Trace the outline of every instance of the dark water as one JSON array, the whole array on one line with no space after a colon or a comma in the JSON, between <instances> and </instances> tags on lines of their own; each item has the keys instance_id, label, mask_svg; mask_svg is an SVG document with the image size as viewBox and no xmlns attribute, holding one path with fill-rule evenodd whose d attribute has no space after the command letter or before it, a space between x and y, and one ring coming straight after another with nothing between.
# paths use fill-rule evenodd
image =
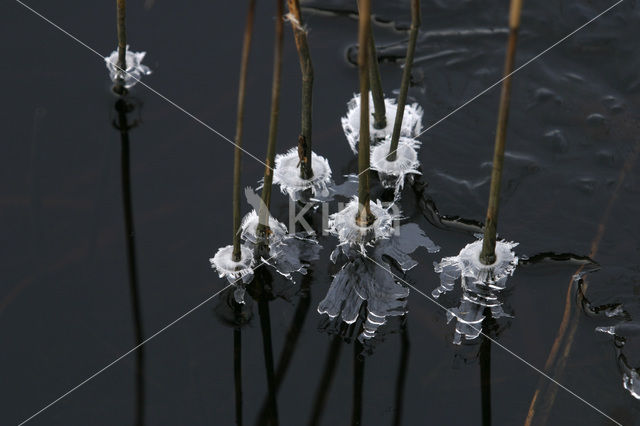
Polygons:
<instances>
[{"instance_id":1,"label":"dark water","mask_svg":"<svg viewBox=\"0 0 640 426\"><path fill-rule=\"evenodd\" d=\"M19 423L136 345L136 333L151 335L226 285L210 268L208 259L231 238L232 146L141 86L132 89L138 107L127 119L140 121L129 133L130 176L122 175L121 134L112 124L119 119L103 60L18 4L8 0L0 6L3 58L0 74L4 89L3 130L0 158L1 271L0 292L0 425ZM640 176L634 154L638 149L640 82L639 7L634 0L625 0L610 12L516 74L514 79L499 230L505 238L520 242L519 255L552 251L588 255L601 228L594 258L602 268L588 276L587 296L595 304L621 302L636 306L640 292L639 248ZM354 359L354 344L331 338L315 310L336 271L327 258L337 240L322 236L323 250L311 278L269 304L274 363L287 366L277 396L278 417L282 425L308 424L313 412L322 412L321 424L349 424L360 409L363 425L487 424L489 387L492 425L522 424L539 384L546 399L554 389L540 375L500 348L478 339L459 348L451 344L453 329L442 310L412 290L405 322L395 320L381 328L371 355ZM133 353L32 420L31 424L104 425L136 424L143 415L146 425L235 424L234 330L223 322L227 293L198 309L144 346L144 357ZM147 50L145 62L155 72L144 81L228 137L233 137L239 54L245 15L245 2L156 2L128 2L128 37L133 50ZM426 127L501 78L508 2L423 1L423 30L416 55L412 95L424 108ZM482 220L486 204L499 89L495 88L423 135L420 155L428 193L442 214ZM314 150L330 159L336 179L357 169L338 121L357 86L357 72L347 58L356 38L357 22L347 14L307 14L316 78L314 110ZM561 322L571 278L579 266L568 262L542 262L518 268L504 293L505 307L515 318L497 320L497 341L536 366L543 368ZM569 303L578 321L564 367L549 372L561 383L623 424L640 424L639 402L623 389L612 339L593 330L616 321L584 315L570 292ZM612 1L525 1L517 67L614 3ZM264 159L268 122L274 8L271 2L259 2L248 87L246 149ZM113 2L30 1L29 5L106 56L116 46ZM249 304L248 323L241 331L244 424L254 424L268 396L259 305ZM418 251L419 264L406 279L427 294L438 285L432 262L457 253L474 236L435 228L421 214L410 186L404 192L400 207L443 249L436 255ZM381 50L383 83L388 92L399 86L401 67L395 60L403 55L408 1L373 4L379 22L373 27ZM286 28L279 152L295 144L298 132L299 68L290 28ZM547 415L547 424L610 424L606 418L560 388ZM243 185L254 185L264 172L261 163L244 156ZM132 219L128 223L123 212L122 178L129 179ZM324 9L354 10L352 2L320 1L306 4ZM274 196L274 214L285 221L288 205L284 195ZM132 310L131 273L136 275L140 312ZM627 357L637 367L640 361L630 338ZM128 250L136 254L136 272L129 269ZM127 226L135 228L135 246L126 236ZM441 300L448 307L457 303L456 294ZM274 285L285 287L283 278L274 277ZM136 394L144 388L142 409ZM143 360L143 379L136 374Z\"/></svg>"}]
</instances>

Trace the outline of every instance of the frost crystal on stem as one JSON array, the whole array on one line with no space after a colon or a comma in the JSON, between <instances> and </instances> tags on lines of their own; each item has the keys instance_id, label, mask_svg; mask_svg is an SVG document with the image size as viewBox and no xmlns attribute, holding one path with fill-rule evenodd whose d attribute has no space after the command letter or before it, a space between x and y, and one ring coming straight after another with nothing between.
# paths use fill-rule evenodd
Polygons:
<instances>
[{"instance_id":1,"label":"frost crystal on stem","mask_svg":"<svg viewBox=\"0 0 640 426\"><path fill-rule=\"evenodd\" d=\"M273 183L280 185L281 193L287 193L293 201L297 201L303 198L305 191L310 190L314 196L325 198L329 197L329 188L332 184L331 176L332 172L327 159L312 152L312 165L313 177L310 179L304 179L300 176L299 159L297 148L292 148L284 154L277 155L275 159L275 165Z\"/></svg>"},{"instance_id":2,"label":"frost crystal on stem","mask_svg":"<svg viewBox=\"0 0 640 426\"><path fill-rule=\"evenodd\" d=\"M124 87L128 89L135 85L140 79L142 75L148 75L152 73L151 69L147 66L141 63L147 52L133 52L129 50L129 44L126 47L126 72L122 72L117 68L118 56L118 51L116 50L111 53L110 56L104 58L108 71L109 69L110 78L115 84L120 77L124 80Z\"/></svg>"},{"instance_id":3,"label":"frost crystal on stem","mask_svg":"<svg viewBox=\"0 0 640 426\"><path fill-rule=\"evenodd\" d=\"M417 151L421 144L418 140L406 137L400 137L398 147L396 151L396 161L387 161L387 155L389 154L391 143L391 136L387 136L384 141L372 148L371 157L371 169L378 172L382 185L386 188L395 188L396 196L402 190L406 176L412 174L421 174L418 170L420 163L418 159Z\"/></svg>"},{"instance_id":4,"label":"frost crystal on stem","mask_svg":"<svg viewBox=\"0 0 640 426\"><path fill-rule=\"evenodd\" d=\"M242 304L244 303L245 285L253 279L253 271L254 261L253 250L245 245L241 245L241 259L237 262L232 259L233 248L232 244L219 249L210 261L212 267L216 269L220 278L225 277L232 284L236 287L234 294L236 302Z\"/></svg>"},{"instance_id":5,"label":"frost crystal on stem","mask_svg":"<svg viewBox=\"0 0 640 426\"><path fill-rule=\"evenodd\" d=\"M440 263L434 263L434 270L440 274L440 286L431 292L433 297L437 298L442 294L452 290L456 280L460 279L462 291L462 298L459 307L448 309L447 316L448 322L456 318L456 327L453 344L460 344L463 336L468 340L475 339L480 333L484 316L484 309L489 307L493 318L508 316L502 309L502 303L498 297L498 293L506 287L507 277L512 275L518 263L518 258L512 250L519 243L498 241L495 248L496 260L492 265L484 265L480 260L480 254L482 250L482 240L478 240L465 246L457 256L443 258Z\"/></svg>"},{"instance_id":6,"label":"frost crystal on stem","mask_svg":"<svg viewBox=\"0 0 640 426\"><path fill-rule=\"evenodd\" d=\"M310 262L318 259L321 247L312 233L304 233L288 234L286 226L273 217L269 216L270 235L268 237L269 259L261 258L262 262L272 267L280 274L289 280L293 280L292 274L297 272L303 275L307 274L307 267ZM257 229L259 222L259 217L257 211L253 210L244 217L241 226L241 236L246 242L248 246L253 248L260 243L257 234Z\"/></svg>"},{"instance_id":7,"label":"frost crystal on stem","mask_svg":"<svg viewBox=\"0 0 640 426\"><path fill-rule=\"evenodd\" d=\"M353 98L347 104L348 110L346 116L341 119L343 129L349 144L354 154L358 154L356 146L359 140L360 118L360 94L355 94ZM401 136L410 137L416 137L422 129L422 123L423 109L416 103L405 106L401 129ZM381 129L374 128L374 120L369 120L370 133L370 137L373 142L380 140L392 135L397 108L396 99L385 98L386 118L387 126ZM370 111L373 111L373 99L370 92L369 97Z\"/></svg>"}]
</instances>

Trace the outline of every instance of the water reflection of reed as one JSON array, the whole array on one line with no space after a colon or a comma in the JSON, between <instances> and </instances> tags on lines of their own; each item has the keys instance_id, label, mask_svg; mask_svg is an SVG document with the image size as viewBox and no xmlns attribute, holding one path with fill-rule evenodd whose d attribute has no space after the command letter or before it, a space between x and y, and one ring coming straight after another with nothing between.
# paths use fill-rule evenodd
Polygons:
<instances>
[{"instance_id":1,"label":"water reflection of reed","mask_svg":"<svg viewBox=\"0 0 640 426\"><path fill-rule=\"evenodd\" d=\"M120 131L121 141L121 177L124 217L126 247L128 267L129 286L131 301L133 325L136 345L140 344L144 338L136 259L135 242L135 232L132 202L130 164L130 149L129 130L137 125L137 120L130 124L127 115L133 112L135 108L135 104L126 98L122 97L115 102L115 108L118 117L115 126ZM136 362L135 375L136 391L136 405L135 424L140 426L144 424L145 414L145 381L144 376L145 354L144 346L140 346L135 352Z\"/></svg>"}]
</instances>

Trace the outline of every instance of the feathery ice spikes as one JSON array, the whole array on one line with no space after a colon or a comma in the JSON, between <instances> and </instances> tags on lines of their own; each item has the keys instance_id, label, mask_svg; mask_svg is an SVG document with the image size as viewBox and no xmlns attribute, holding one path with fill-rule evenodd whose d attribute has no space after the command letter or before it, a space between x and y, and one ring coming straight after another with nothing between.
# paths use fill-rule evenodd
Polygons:
<instances>
[{"instance_id":1,"label":"feathery ice spikes","mask_svg":"<svg viewBox=\"0 0 640 426\"><path fill-rule=\"evenodd\" d=\"M147 52L133 52L129 50L129 44L126 47L126 68L125 73L117 68L118 56L118 51L116 50L111 53L110 56L104 58L108 70L110 75L110 79L115 83L121 78L124 82L124 86L127 90L132 87L141 79L142 75L148 75L152 73L151 69L147 66L141 63Z\"/></svg>"},{"instance_id":2,"label":"feathery ice spikes","mask_svg":"<svg viewBox=\"0 0 640 426\"><path fill-rule=\"evenodd\" d=\"M293 273L299 273L306 276L308 265L313 261L318 259L321 248L313 232L300 232L292 235L288 233L285 225L269 215L269 223L270 235L268 236L269 258L261 258L262 262L272 267L280 274L293 282ZM257 233L257 229L259 222L259 217L257 211L253 210L243 218L241 226L241 236L247 246L254 248L260 243Z\"/></svg>"},{"instance_id":3,"label":"feathery ice spikes","mask_svg":"<svg viewBox=\"0 0 640 426\"><path fill-rule=\"evenodd\" d=\"M220 278L226 277L229 282L235 286L234 297L236 302L240 304L244 304L245 285L252 281L255 262L254 260L253 249L245 245L241 245L241 259L238 261L234 261L232 255L233 249L233 245L229 245L219 249L210 261L212 267L216 269Z\"/></svg>"},{"instance_id":4,"label":"feathery ice spikes","mask_svg":"<svg viewBox=\"0 0 640 426\"><path fill-rule=\"evenodd\" d=\"M518 262L518 258L512 250L519 243L498 241L495 248L496 260L492 265L485 265L479 260L483 242L481 239L465 246L457 256L443 258L440 263L433 262L435 271L440 274L440 286L431 292L433 297L437 298L442 294L452 290L456 280L460 279L463 293L459 307L448 309L446 321L450 322L453 318L457 319L453 344L460 344L463 336L468 340L476 339L480 334L484 317L484 308L489 307L493 318L509 316L502 310L502 303L498 297L498 293L506 287L507 278L513 274Z\"/></svg>"},{"instance_id":5,"label":"feathery ice spikes","mask_svg":"<svg viewBox=\"0 0 640 426\"><path fill-rule=\"evenodd\" d=\"M352 151L357 154L357 144L359 140L360 132L360 94L355 94L353 98L348 102L347 106L348 110L346 116L341 119L343 130ZM410 105L406 105L403 116L400 135L409 138L414 138L422 131L422 123L423 109L416 103ZM370 130L370 138L373 143L392 136L397 107L396 100L391 98L385 98L384 102L386 108L387 126L381 129L376 129L374 125L374 120L370 120L369 126ZM369 97L370 111L373 111L373 99L370 92Z\"/></svg>"},{"instance_id":6,"label":"feathery ice spikes","mask_svg":"<svg viewBox=\"0 0 640 426\"><path fill-rule=\"evenodd\" d=\"M391 143L391 136L387 136L382 142L372 148L371 157L371 170L377 171L382 185L386 188L394 188L395 195L397 198L404 185L405 176L416 174L421 174L419 170L420 162L418 159L417 151L421 144L418 140L407 137L400 137L396 154L396 158L393 162L387 159Z\"/></svg>"},{"instance_id":7,"label":"feathery ice spikes","mask_svg":"<svg viewBox=\"0 0 640 426\"><path fill-rule=\"evenodd\" d=\"M300 163L300 156L297 148L292 148L284 154L276 155L273 182L279 185L282 193L286 193L294 201L304 200L306 192L310 191L314 198L318 197L322 199L328 198L330 194L329 188L333 186L332 177L332 172L327 159L312 152L312 166L313 176L309 179L303 179L300 175L299 167Z\"/></svg>"},{"instance_id":8,"label":"feathery ice spikes","mask_svg":"<svg viewBox=\"0 0 640 426\"><path fill-rule=\"evenodd\" d=\"M403 315L406 311L406 299L410 291L395 280L394 276L375 263L389 265L390 259L405 272L418 264L410 255L419 247L424 247L432 254L440 249L424 233L417 224L409 223L394 229L394 221L400 219L400 214L391 213L378 203L371 203L371 212L376 215L376 221L368 231L354 225L358 205L356 199L348 204L342 211L331 216L329 223L329 232L339 237L340 243L332 253L330 258L335 263L342 252L346 257L347 261L334 278L325 298L319 303L318 310L319 314L326 314L332 319L340 316L341 320L349 324L356 322L362 303L367 300L367 317L363 325L363 330L359 337L361 341L374 337L378 328L386 322L386 317ZM365 245L370 247L369 254L365 253ZM374 261L364 257L370 256Z\"/></svg>"}]
</instances>

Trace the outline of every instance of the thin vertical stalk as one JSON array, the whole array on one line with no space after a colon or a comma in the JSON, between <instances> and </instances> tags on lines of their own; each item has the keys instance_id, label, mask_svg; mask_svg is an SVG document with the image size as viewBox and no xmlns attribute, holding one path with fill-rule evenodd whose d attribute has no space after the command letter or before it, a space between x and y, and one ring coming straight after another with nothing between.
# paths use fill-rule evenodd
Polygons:
<instances>
[{"instance_id":1,"label":"thin vertical stalk","mask_svg":"<svg viewBox=\"0 0 640 426\"><path fill-rule=\"evenodd\" d=\"M276 0L277 10L275 28L274 56L271 101L270 124L269 130L267 153L262 194L262 201L259 211L259 222L257 233L264 243L270 231L268 226L270 202L273 177L273 170L275 166L275 156L279 111L280 89L282 61L283 39L283 30L284 8L282 0Z\"/></svg>"},{"instance_id":2,"label":"thin vertical stalk","mask_svg":"<svg viewBox=\"0 0 640 426\"><path fill-rule=\"evenodd\" d=\"M363 348L361 343L356 339L354 342L353 362L354 374L352 408L352 415L351 426L358 426L362 424L362 406L363 394L364 372L364 366L365 362L363 357L361 354Z\"/></svg>"},{"instance_id":3,"label":"thin vertical stalk","mask_svg":"<svg viewBox=\"0 0 640 426\"><path fill-rule=\"evenodd\" d=\"M492 422L491 397L491 342L487 336L483 334L479 352L479 356L481 387L482 426L491 426ZM489 333L494 321L489 308L486 308L484 313L486 317L485 326L485 333Z\"/></svg>"},{"instance_id":4,"label":"thin vertical stalk","mask_svg":"<svg viewBox=\"0 0 640 426\"><path fill-rule=\"evenodd\" d=\"M395 399L395 406L393 424L395 426L399 426L403 424L402 419L403 406L407 371L410 346L406 321L408 320L405 318L405 322L401 327L401 334L400 361L398 369L398 373L396 382Z\"/></svg>"},{"instance_id":5,"label":"thin vertical stalk","mask_svg":"<svg viewBox=\"0 0 640 426\"><path fill-rule=\"evenodd\" d=\"M242 426L243 422L242 416L243 412L242 405L242 348L242 332L240 326L238 325L233 329L234 345L234 379L235 401L236 426ZM241 315L241 309L239 304L234 303L234 310L237 318Z\"/></svg>"},{"instance_id":6,"label":"thin vertical stalk","mask_svg":"<svg viewBox=\"0 0 640 426\"><path fill-rule=\"evenodd\" d=\"M233 245L232 260L237 261L241 260L240 235L241 215L240 215L241 179L241 163L244 114L244 105L247 75L248 71L248 62L251 45L255 10L255 0L250 0L247 14L241 59L240 78L238 91L237 114L235 140L234 165L233 200Z\"/></svg>"},{"instance_id":7,"label":"thin vertical stalk","mask_svg":"<svg viewBox=\"0 0 640 426\"><path fill-rule=\"evenodd\" d=\"M124 72L127 68L126 63L126 47L127 43L126 32L126 0L117 0L117 24L118 46L118 59L116 65L118 69L118 75L114 89L119 94L125 94L126 90L124 87Z\"/></svg>"},{"instance_id":8,"label":"thin vertical stalk","mask_svg":"<svg viewBox=\"0 0 640 426\"><path fill-rule=\"evenodd\" d=\"M481 262L488 266L496 261L495 250L500 192L505 146L511 88L511 74L513 70L522 4L523 0L511 0L510 6L509 29L510 27L504 70L504 78L502 86L496 133L491 182L489 200L485 225L482 251L480 255Z\"/></svg>"},{"instance_id":9,"label":"thin vertical stalk","mask_svg":"<svg viewBox=\"0 0 640 426\"><path fill-rule=\"evenodd\" d=\"M369 174L370 162L370 143L369 120L369 70L368 66L369 54L368 46L370 42L371 18L371 0L359 0L359 18L358 59L360 87L360 122L358 163L359 167L359 182L358 193L359 207L356 222L360 227L366 227L372 224L375 219L371 213L370 208Z\"/></svg>"},{"instance_id":10,"label":"thin vertical stalk","mask_svg":"<svg viewBox=\"0 0 640 426\"><path fill-rule=\"evenodd\" d=\"M316 426L320 423L329 391L334 377L340 354L342 345L342 341L339 336L333 336L327 352L320 383L315 395L312 411L309 422L309 426Z\"/></svg>"},{"instance_id":11,"label":"thin vertical stalk","mask_svg":"<svg viewBox=\"0 0 640 426\"><path fill-rule=\"evenodd\" d=\"M369 40L369 59L370 79L371 91L373 100L374 110L372 116L374 121L372 126L376 129L382 129L387 126L386 113L386 108L384 100L384 96L376 51L375 41L374 40L373 32L371 29Z\"/></svg>"},{"instance_id":12,"label":"thin vertical stalk","mask_svg":"<svg viewBox=\"0 0 640 426\"><path fill-rule=\"evenodd\" d=\"M274 369L273 349L271 331L269 303L265 293L264 288L262 288L260 297L258 301L258 307L263 343L263 350L265 365L267 380L269 408L267 420L265 424L272 425L278 425L277 394ZM259 284L264 287L264 282Z\"/></svg>"},{"instance_id":13,"label":"thin vertical stalk","mask_svg":"<svg viewBox=\"0 0 640 426\"><path fill-rule=\"evenodd\" d=\"M412 18L410 30L410 34L400 90L397 101L397 108L389 153L387 156L387 161L395 161L397 157L396 153L398 146L400 134L411 76L412 67L414 56L417 37L421 23L421 19L420 0L412 0L411 7L411 14Z\"/></svg>"},{"instance_id":14,"label":"thin vertical stalk","mask_svg":"<svg viewBox=\"0 0 640 426\"><path fill-rule=\"evenodd\" d=\"M310 51L307 40L307 34L304 28L300 7L299 0L288 0L289 20L292 26L302 74L301 122L301 133L299 137L300 173L301 178L309 180L313 177L312 162L312 97L314 76L313 65L311 60Z\"/></svg>"}]
</instances>

